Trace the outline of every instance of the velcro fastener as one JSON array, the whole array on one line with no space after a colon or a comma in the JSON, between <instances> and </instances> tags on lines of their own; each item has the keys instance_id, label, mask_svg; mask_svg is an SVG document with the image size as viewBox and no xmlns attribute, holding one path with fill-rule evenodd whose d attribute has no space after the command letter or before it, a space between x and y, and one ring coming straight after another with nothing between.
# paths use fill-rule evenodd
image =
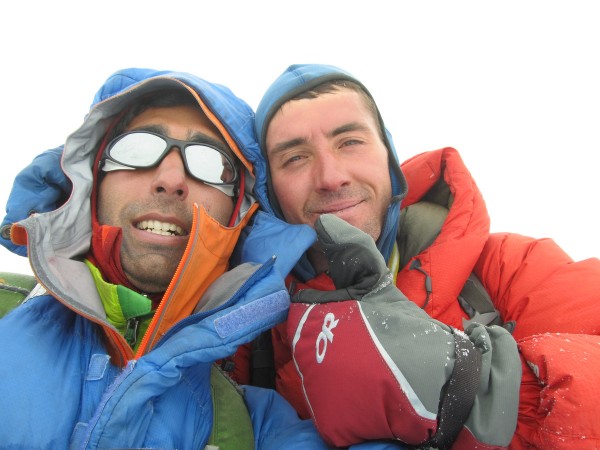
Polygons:
<instances>
[{"instance_id":1,"label":"velcro fastener","mask_svg":"<svg viewBox=\"0 0 600 450\"><path fill-rule=\"evenodd\" d=\"M482 362L482 357L481 353L463 332L453 329L456 359L451 376L443 388L439 408L437 433L424 445L434 447L443 450L449 449L457 437L463 425L466 421L471 411L479 387Z\"/></svg>"}]
</instances>

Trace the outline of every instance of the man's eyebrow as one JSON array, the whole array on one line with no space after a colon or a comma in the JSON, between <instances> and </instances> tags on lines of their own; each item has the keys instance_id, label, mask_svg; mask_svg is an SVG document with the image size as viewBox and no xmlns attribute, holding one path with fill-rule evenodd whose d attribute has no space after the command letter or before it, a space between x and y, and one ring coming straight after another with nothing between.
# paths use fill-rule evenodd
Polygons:
<instances>
[{"instance_id":1,"label":"man's eyebrow","mask_svg":"<svg viewBox=\"0 0 600 450\"><path fill-rule=\"evenodd\" d=\"M351 122L340 126L327 133L327 137L331 138L347 132L358 131L369 131L369 127L359 122Z\"/></svg>"},{"instance_id":2,"label":"man's eyebrow","mask_svg":"<svg viewBox=\"0 0 600 450\"><path fill-rule=\"evenodd\" d=\"M272 155L283 152L287 150L307 143L307 139L305 138L298 137L277 144L267 152Z\"/></svg>"},{"instance_id":3,"label":"man's eyebrow","mask_svg":"<svg viewBox=\"0 0 600 450\"><path fill-rule=\"evenodd\" d=\"M142 126L133 128L127 130L127 132L138 131L146 131L155 133L166 136L167 134L166 128L162 126L158 125L146 125Z\"/></svg>"}]
</instances>

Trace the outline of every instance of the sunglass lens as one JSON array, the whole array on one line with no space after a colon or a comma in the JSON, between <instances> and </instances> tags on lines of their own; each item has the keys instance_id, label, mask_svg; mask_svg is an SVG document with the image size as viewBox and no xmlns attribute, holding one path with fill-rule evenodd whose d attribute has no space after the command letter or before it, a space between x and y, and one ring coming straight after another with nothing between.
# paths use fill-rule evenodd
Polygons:
<instances>
[{"instance_id":1,"label":"sunglass lens","mask_svg":"<svg viewBox=\"0 0 600 450\"><path fill-rule=\"evenodd\" d=\"M229 160L221 153L210 147L202 145L191 145L186 148L186 156L188 168L193 176L207 182L216 184L233 182L235 178L235 172Z\"/></svg>"},{"instance_id":2,"label":"sunglass lens","mask_svg":"<svg viewBox=\"0 0 600 450\"><path fill-rule=\"evenodd\" d=\"M166 148L166 142L160 137L152 134L140 133L132 133L125 135L113 144L109 151L111 158L123 164L135 167L149 167L156 163Z\"/></svg>"}]
</instances>

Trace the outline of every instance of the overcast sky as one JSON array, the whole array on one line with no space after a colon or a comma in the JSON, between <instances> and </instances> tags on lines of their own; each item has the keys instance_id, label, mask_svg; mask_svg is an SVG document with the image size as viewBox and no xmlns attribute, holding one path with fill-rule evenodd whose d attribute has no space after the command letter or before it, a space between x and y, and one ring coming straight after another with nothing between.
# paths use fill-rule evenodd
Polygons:
<instances>
[{"instance_id":1,"label":"overcast sky","mask_svg":"<svg viewBox=\"0 0 600 450\"><path fill-rule=\"evenodd\" d=\"M95 92L110 74L124 67L147 67L191 72L210 81L225 84L255 108L268 85L290 64L312 62L333 64L350 71L369 87L378 104L402 160L421 152L450 146L459 150L485 198L491 218L492 231L510 231L540 238L551 237L576 260L600 255L597 160L600 153L600 15L596 1L402 1L396 0L216 1L142 1L58 2L6 2L0 7L3 68L0 72L3 158L0 167L0 203L3 212L15 174L43 150L57 146L81 124ZM29 272L28 262L0 247L0 271Z\"/></svg>"}]
</instances>

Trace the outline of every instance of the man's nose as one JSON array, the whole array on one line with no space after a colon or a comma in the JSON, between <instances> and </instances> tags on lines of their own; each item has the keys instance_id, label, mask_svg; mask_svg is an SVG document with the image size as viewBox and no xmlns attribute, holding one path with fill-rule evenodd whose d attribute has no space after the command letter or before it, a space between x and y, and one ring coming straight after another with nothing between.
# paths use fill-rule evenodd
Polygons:
<instances>
[{"instance_id":1,"label":"man's nose","mask_svg":"<svg viewBox=\"0 0 600 450\"><path fill-rule=\"evenodd\" d=\"M159 194L175 195L178 199L182 200L186 199L189 193L189 187L185 167L180 153L176 148L172 148L156 168L152 184L152 189L154 193Z\"/></svg>"},{"instance_id":2,"label":"man's nose","mask_svg":"<svg viewBox=\"0 0 600 450\"><path fill-rule=\"evenodd\" d=\"M344 160L339 154L329 149L320 151L317 158L316 157L313 173L317 190L330 191L334 191L350 183L350 181Z\"/></svg>"}]
</instances>

